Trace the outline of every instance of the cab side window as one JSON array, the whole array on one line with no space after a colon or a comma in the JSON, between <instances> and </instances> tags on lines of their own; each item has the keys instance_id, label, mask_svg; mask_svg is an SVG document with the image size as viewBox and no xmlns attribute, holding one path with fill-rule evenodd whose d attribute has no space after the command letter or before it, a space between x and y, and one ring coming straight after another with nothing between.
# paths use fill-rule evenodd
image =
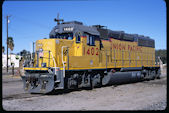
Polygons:
<instances>
[{"instance_id":1,"label":"cab side window","mask_svg":"<svg viewBox=\"0 0 169 113\"><path fill-rule=\"evenodd\" d=\"M95 46L95 36L91 35L87 35L87 45L94 46Z\"/></svg>"},{"instance_id":2,"label":"cab side window","mask_svg":"<svg viewBox=\"0 0 169 113\"><path fill-rule=\"evenodd\" d=\"M81 33L79 32L80 33L76 33L75 37L76 35L76 43L80 43L81 39Z\"/></svg>"},{"instance_id":3,"label":"cab side window","mask_svg":"<svg viewBox=\"0 0 169 113\"><path fill-rule=\"evenodd\" d=\"M95 45L95 37L94 36L90 36L90 45Z\"/></svg>"},{"instance_id":4,"label":"cab side window","mask_svg":"<svg viewBox=\"0 0 169 113\"><path fill-rule=\"evenodd\" d=\"M87 45L90 45L90 39L88 34L87 37Z\"/></svg>"},{"instance_id":5,"label":"cab side window","mask_svg":"<svg viewBox=\"0 0 169 113\"><path fill-rule=\"evenodd\" d=\"M76 43L80 43L80 36L78 34L76 37Z\"/></svg>"}]
</instances>

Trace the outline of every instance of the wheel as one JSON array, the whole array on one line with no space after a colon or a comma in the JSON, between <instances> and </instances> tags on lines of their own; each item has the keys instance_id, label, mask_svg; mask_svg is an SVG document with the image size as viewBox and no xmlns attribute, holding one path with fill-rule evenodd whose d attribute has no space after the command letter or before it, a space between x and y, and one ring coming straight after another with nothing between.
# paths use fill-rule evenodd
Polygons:
<instances>
[{"instance_id":1,"label":"wheel","mask_svg":"<svg viewBox=\"0 0 169 113\"><path fill-rule=\"evenodd\" d=\"M96 87L100 87L101 85L101 79L100 74L97 74L92 77L91 78L91 82L92 88Z\"/></svg>"},{"instance_id":2,"label":"wheel","mask_svg":"<svg viewBox=\"0 0 169 113\"><path fill-rule=\"evenodd\" d=\"M151 80L151 71L149 70L147 70L147 73L146 80L149 81Z\"/></svg>"},{"instance_id":3,"label":"wheel","mask_svg":"<svg viewBox=\"0 0 169 113\"><path fill-rule=\"evenodd\" d=\"M156 74L156 78L159 79L160 79L161 71L159 68Z\"/></svg>"},{"instance_id":4,"label":"wheel","mask_svg":"<svg viewBox=\"0 0 169 113\"><path fill-rule=\"evenodd\" d=\"M148 70L143 69L145 70L142 71L143 77L142 75L143 79L142 77L143 80L148 80L148 76L149 76Z\"/></svg>"},{"instance_id":5,"label":"wheel","mask_svg":"<svg viewBox=\"0 0 169 113\"><path fill-rule=\"evenodd\" d=\"M154 80L155 78L155 76L156 74L154 69L152 72L151 70L151 80Z\"/></svg>"},{"instance_id":6,"label":"wheel","mask_svg":"<svg viewBox=\"0 0 169 113\"><path fill-rule=\"evenodd\" d=\"M91 91L94 87L93 78L91 75L87 75L90 76L90 84L89 88Z\"/></svg>"}]
</instances>

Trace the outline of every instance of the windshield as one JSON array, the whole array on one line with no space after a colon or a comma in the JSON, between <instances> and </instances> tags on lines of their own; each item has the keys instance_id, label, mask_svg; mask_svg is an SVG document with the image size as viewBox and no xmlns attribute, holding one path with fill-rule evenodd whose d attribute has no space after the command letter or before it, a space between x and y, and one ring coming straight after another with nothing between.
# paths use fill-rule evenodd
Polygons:
<instances>
[{"instance_id":1,"label":"windshield","mask_svg":"<svg viewBox=\"0 0 169 113\"><path fill-rule=\"evenodd\" d=\"M73 33L65 33L59 34L58 32L55 36L49 37L52 38L65 39L72 40L73 38Z\"/></svg>"}]
</instances>

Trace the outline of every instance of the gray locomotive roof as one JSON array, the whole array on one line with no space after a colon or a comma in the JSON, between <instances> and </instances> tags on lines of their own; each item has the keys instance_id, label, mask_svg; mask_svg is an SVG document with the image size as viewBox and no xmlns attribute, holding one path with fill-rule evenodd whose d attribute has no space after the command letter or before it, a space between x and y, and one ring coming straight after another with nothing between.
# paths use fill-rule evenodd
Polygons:
<instances>
[{"instance_id":1,"label":"gray locomotive roof","mask_svg":"<svg viewBox=\"0 0 169 113\"><path fill-rule=\"evenodd\" d=\"M65 22L59 25L55 26L51 32L50 31L50 35L55 35L57 33L64 33L71 32L76 33L78 31L82 32L86 32L93 35L100 35L100 34L97 30L96 28L88 26L83 25L83 23L76 21L72 21L68 22ZM73 31L64 31L64 28L73 28Z\"/></svg>"},{"instance_id":2,"label":"gray locomotive roof","mask_svg":"<svg viewBox=\"0 0 169 113\"><path fill-rule=\"evenodd\" d=\"M108 39L109 37L113 37L113 38L121 40L134 41L138 42L138 44L139 46L152 47L154 48L155 46L155 41L152 39L148 37L142 36L144 35L132 34L128 34L123 31L115 31L108 29L104 29L103 26L97 26L99 25L91 26L87 26L83 25L83 23L82 22L74 21L70 21L68 22L64 22L59 25L55 26L52 30L49 35L51 36L55 36L57 32L58 33L66 33L73 32L71 33L76 34L76 32L84 32L94 35L100 36L101 39ZM64 30L64 28L72 28L70 31L70 29L68 30Z\"/></svg>"}]
</instances>

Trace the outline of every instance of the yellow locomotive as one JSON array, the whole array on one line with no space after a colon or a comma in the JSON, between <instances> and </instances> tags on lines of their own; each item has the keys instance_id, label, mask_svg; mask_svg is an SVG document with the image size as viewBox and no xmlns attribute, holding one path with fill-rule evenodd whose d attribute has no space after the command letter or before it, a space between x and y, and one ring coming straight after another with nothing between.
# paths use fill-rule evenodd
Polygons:
<instances>
[{"instance_id":1,"label":"yellow locomotive","mask_svg":"<svg viewBox=\"0 0 169 113\"><path fill-rule=\"evenodd\" d=\"M160 78L160 69L159 65L155 65L155 44L154 40L148 37L143 36L135 34L128 34L123 31L113 31L106 28L100 25L86 26L81 22L75 21L67 22L58 23L58 25L53 28L49 35L49 39L42 39L36 41L36 48L34 60L33 65L28 67L24 67L25 73L22 77L24 84L24 89L30 93L47 93L59 89L70 89L86 87L91 88L98 87L103 85L107 85L118 84L124 82L133 82L145 80L149 80L157 78Z\"/></svg>"}]
</instances>

